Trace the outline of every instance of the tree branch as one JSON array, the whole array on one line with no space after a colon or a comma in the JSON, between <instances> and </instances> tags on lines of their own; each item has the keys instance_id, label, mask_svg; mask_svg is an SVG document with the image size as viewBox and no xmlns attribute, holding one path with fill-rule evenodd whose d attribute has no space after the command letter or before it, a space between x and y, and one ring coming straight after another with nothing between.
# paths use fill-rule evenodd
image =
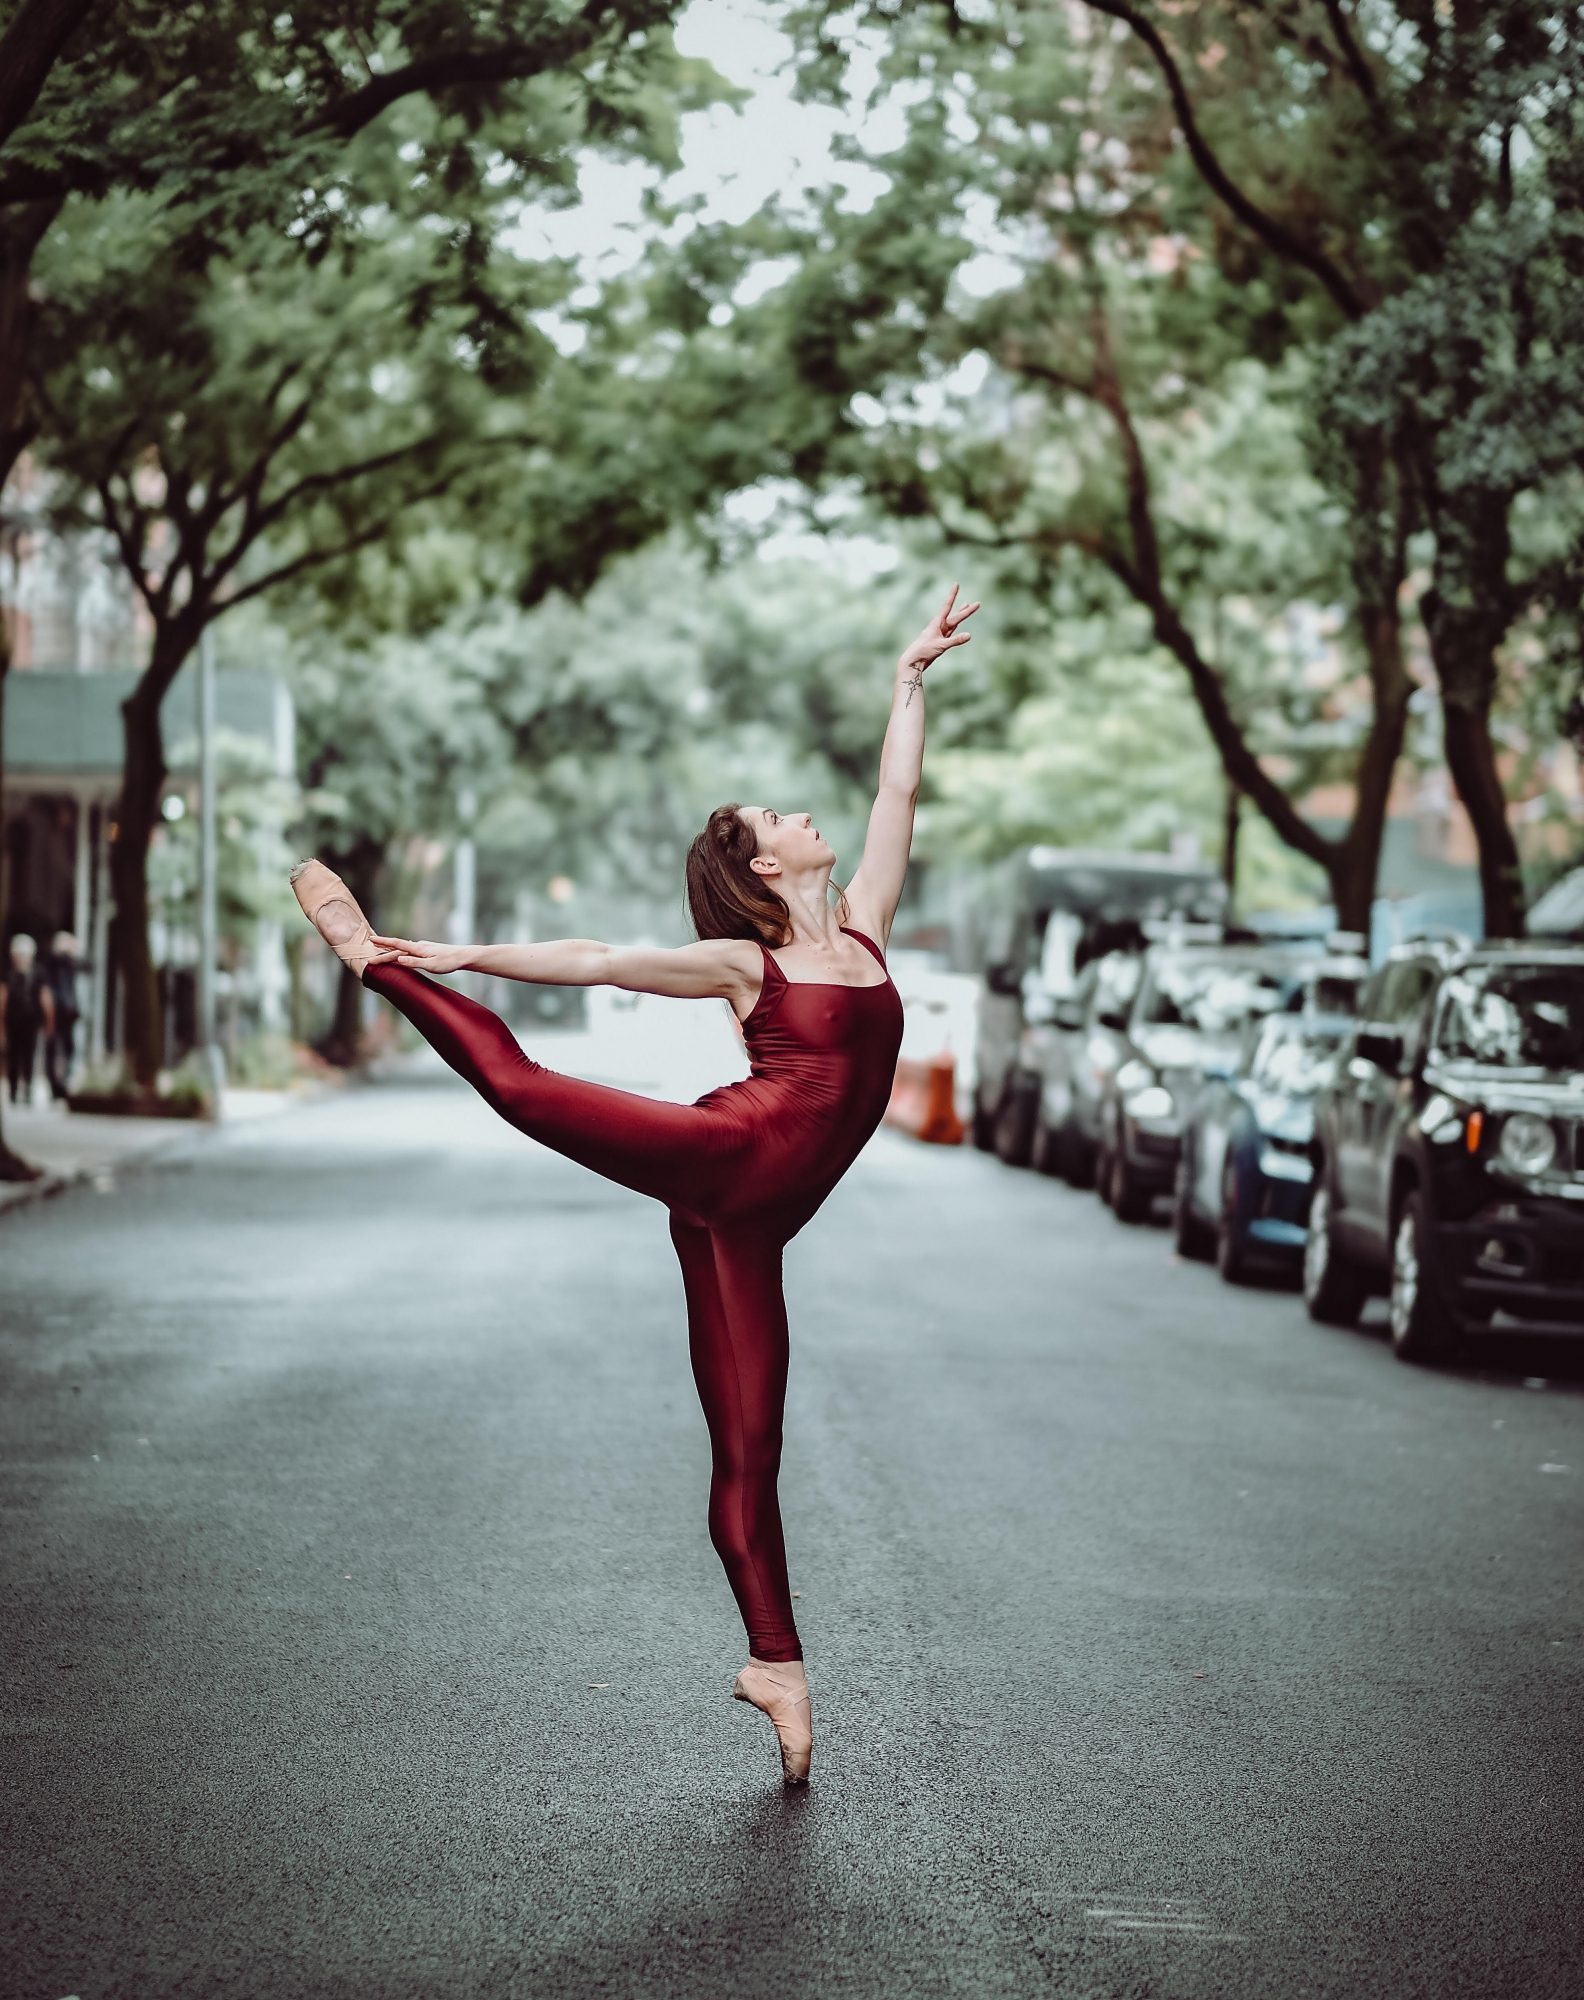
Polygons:
<instances>
[{"instance_id":1,"label":"tree branch","mask_svg":"<svg viewBox=\"0 0 1584 2000\"><path fill-rule=\"evenodd\" d=\"M159 614L144 565L146 534L141 524L142 512L133 495L131 506L133 521L139 525L135 536L132 524L126 521L114 498L109 474L94 481L106 524L116 540L125 566L153 616Z\"/></svg>"},{"instance_id":2,"label":"tree branch","mask_svg":"<svg viewBox=\"0 0 1584 2000\"><path fill-rule=\"evenodd\" d=\"M310 493L324 494L366 476L388 469L439 443L439 434L431 434L407 444L333 470L305 475L257 511L254 536L274 525L295 502Z\"/></svg>"},{"instance_id":3,"label":"tree branch","mask_svg":"<svg viewBox=\"0 0 1584 2000\"><path fill-rule=\"evenodd\" d=\"M388 533L399 512L426 499L439 496L450 482L451 474L404 496L400 507L349 536L335 546L312 548L248 584L223 600L217 607L216 614L258 596L314 568L357 552ZM222 578L218 569L210 578L210 588Z\"/></svg>"},{"instance_id":4,"label":"tree branch","mask_svg":"<svg viewBox=\"0 0 1584 2000\"><path fill-rule=\"evenodd\" d=\"M351 138L402 97L416 93L430 94L456 87L492 85L524 79L564 65L590 45L595 37L585 25L536 40L532 48L519 43L480 49L459 49L422 58L381 76L316 115L310 129L330 129L343 138Z\"/></svg>"},{"instance_id":5,"label":"tree branch","mask_svg":"<svg viewBox=\"0 0 1584 2000\"><path fill-rule=\"evenodd\" d=\"M45 82L70 37L90 12L96 0L23 0L0 41L0 144L5 142L30 113Z\"/></svg>"},{"instance_id":6,"label":"tree branch","mask_svg":"<svg viewBox=\"0 0 1584 2000\"><path fill-rule=\"evenodd\" d=\"M1349 71L1361 94L1374 106L1378 97L1376 81L1352 32L1339 0L1324 0L1325 9L1335 39Z\"/></svg>"},{"instance_id":7,"label":"tree branch","mask_svg":"<svg viewBox=\"0 0 1584 2000\"><path fill-rule=\"evenodd\" d=\"M554 34L542 33L530 44L519 41L480 48L450 50L420 58L374 80L313 114L303 126L293 127L276 147L234 146L209 163L214 174L283 155L307 134L326 131L343 140L352 138L402 97L465 87L485 87L527 79L568 64L595 44L596 30L583 19ZM102 173L87 166L43 169L21 161L8 164L0 177L0 206L101 189ZM37 6L65 6L69 0L32 0ZM157 171L138 184L155 185L159 177ZM84 12L93 0L73 0Z\"/></svg>"},{"instance_id":8,"label":"tree branch","mask_svg":"<svg viewBox=\"0 0 1584 2000\"><path fill-rule=\"evenodd\" d=\"M1130 592L1151 614L1155 636L1183 664L1204 720L1229 779L1245 793L1285 842L1328 869L1340 851L1299 814L1286 792L1263 769L1231 711L1219 672L1204 659L1187 625L1168 596L1163 579L1146 462L1114 362L1104 307L1097 299L1093 313L1095 363L1092 396L1114 420L1122 453L1133 561L1104 546L1099 556Z\"/></svg>"},{"instance_id":9,"label":"tree branch","mask_svg":"<svg viewBox=\"0 0 1584 2000\"><path fill-rule=\"evenodd\" d=\"M1124 22L1151 52L1167 84L1177 122L1200 176L1225 205L1277 255L1307 270L1320 281L1342 311L1351 319L1363 318L1366 309L1362 299L1338 266L1319 249L1264 212L1231 180L1199 130L1181 73L1155 26L1124 0L1083 0L1088 7Z\"/></svg>"}]
</instances>

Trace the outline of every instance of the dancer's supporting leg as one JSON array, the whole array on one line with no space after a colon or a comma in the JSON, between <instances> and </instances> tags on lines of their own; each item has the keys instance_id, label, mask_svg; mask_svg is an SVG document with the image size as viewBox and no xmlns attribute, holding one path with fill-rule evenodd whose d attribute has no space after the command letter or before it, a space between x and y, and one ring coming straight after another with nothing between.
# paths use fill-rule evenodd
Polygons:
<instances>
[{"instance_id":1,"label":"dancer's supporting leg","mask_svg":"<svg viewBox=\"0 0 1584 2000\"><path fill-rule=\"evenodd\" d=\"M699 1229L673 1215L671 1229L687 1293L691 1359L713 1449L709 1528L747 1629L751 1657L733 1692L766 1712L776 1727L787 1782L806 1782L812 1746L811 1714L789 1587L777 1490L788 1361L788 1333L781 1277L783 1238L779 1226L747 1220Z\"/></svg>"},{"instance_id":2,"label":"dancer's supporting leg","mask_svg":"<svg viewBox=\"0 0 1584 2000\"><path fill-rule=\"evenodd\" d=\"M713 1448L708 1528L743 1617L752 1654L763 1661L794 1661L803 1658L792 1611L777 1490L788 1361L788 1332L781 1282L782 1245L778 1233L745 1223L698 1229L673 1216L671 1227L687 1294L691 1361Z\"/></svg>"}]
</instances>

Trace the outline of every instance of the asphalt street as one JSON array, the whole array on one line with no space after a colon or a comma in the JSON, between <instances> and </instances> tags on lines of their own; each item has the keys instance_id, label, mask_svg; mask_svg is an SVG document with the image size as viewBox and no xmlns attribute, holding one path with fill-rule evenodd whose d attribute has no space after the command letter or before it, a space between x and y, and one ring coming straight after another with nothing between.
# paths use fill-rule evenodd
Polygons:
<instances>
[{"instance_id":1,"label":"asphalt street","mask_svg":"<svg viewBox=\"0 0 1584 2000\"><path fill-rule=\"evenodd\" d=\"M389 1084L186 1144L152 1164L0 1219L5 1719L0 1991L21 2000L320 1995L376 2000L965 1995L1157 2000L1580 1995L1584 1970L1584 1359L1425 1372L1395 1362L1376 1327L1323 1331L1284 1288L1234 1289L1060 1184L883 1133L787 1258L795 1350L782 1497L816 1708L814 1785L784 1795L767 1722L727 1697L744 1643L704 1526L708 1447L687 1371L681 1294L662 1212L519 1139L448 1081Z\"/></svg>"}]
</instances>

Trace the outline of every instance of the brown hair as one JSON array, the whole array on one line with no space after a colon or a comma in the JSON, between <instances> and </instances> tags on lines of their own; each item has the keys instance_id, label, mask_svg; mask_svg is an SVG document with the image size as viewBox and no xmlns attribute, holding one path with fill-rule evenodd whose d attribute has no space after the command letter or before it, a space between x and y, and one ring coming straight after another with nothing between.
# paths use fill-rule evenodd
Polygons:
<instances>
[{"instance_id":1,"label":"brown hair","mask_svg":"<svg viewBox=\"0 0 1584 2000\"><path fill-rule=\"evenodd\" d=\"M792 933L785 901L749 866L759 849L756 830L743 818L741 805L733 803L716 808L689 847L686 865L687 900L695 929L700 939L735 938L758 942L771 949L786 945Z\"/></svg>"}]
</instances>

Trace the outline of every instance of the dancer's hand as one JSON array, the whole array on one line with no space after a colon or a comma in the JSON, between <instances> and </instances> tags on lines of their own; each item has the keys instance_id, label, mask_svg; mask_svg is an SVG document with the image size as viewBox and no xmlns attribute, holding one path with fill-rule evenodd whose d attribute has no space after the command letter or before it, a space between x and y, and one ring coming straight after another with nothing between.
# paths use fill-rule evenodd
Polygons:
<instances>
[{"instance_id":1,"label":"dancer's hand","mask_svg":"<svg viewBox=\"0 0 1584 2000\"><path fill-rule=\"evenodd\" d=\"M953 610L959 587L954 583L938 615L928 623L917 639L904 649L898 661L899 672L912 672L920 674L948 649L968 643L972 635L957 629L981 607L977 601L959 609Z\"/></svg>"},{"instance_id":2,"label":"dancer's hand","mask_svg":"<svg viewBox=\"0 0 1584 2000\"><path fill-rule=\"evenodd\" d=\"M440 976L467 969L472 956L471 949L426 941L417 941L375 935L372 941L382 955L376 962L392 963L418 970L433 976Z\"/></svg>"}]
</instances>

